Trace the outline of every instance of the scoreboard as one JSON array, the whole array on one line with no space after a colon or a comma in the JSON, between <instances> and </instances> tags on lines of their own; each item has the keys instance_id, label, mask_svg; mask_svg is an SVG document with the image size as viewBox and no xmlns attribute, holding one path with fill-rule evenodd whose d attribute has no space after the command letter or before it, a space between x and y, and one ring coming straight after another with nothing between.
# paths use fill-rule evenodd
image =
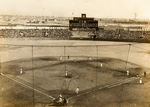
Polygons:
<instances>
[{"instance_id":1,"label":"scoreboard","mask_svg":"<svg viewBox=\"0 0 150 107\"><path fill-rule=\"evenodd\" d=\"M87 19L86 14L82 14L81 17L74 17L73 20L69 20L69 28L70 30L77 29L86 29L84 30L88 29L87 30L93 29L98 30L98 21L96 20L93 19L95 18L88 18Z\"/></svg>"}]
</instances>

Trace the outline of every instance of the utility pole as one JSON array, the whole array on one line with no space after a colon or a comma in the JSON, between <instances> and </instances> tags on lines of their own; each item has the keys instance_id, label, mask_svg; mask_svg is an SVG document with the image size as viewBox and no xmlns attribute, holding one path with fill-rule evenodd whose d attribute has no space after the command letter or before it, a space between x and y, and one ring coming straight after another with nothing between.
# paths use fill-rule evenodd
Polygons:
<instances>
[{"instance_id":1,"label":"utility pole","mask_svg":"<svg viewBox=\"0 0 150 107\"><path fill-rule=\"evenodd\" d=\"M137 17L137 13L135 11L134 15L134 19L136 22Z\"/></svg>"}]
</instances>

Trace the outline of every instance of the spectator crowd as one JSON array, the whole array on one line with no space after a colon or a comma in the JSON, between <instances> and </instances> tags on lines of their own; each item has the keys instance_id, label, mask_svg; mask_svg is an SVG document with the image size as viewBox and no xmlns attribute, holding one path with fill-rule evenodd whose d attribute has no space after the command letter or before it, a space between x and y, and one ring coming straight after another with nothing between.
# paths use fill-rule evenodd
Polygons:
<instances>
[{"instance_id":1,"label":"spectator crowd","mask_svg":"<svg viewBox=\"0 0 150 107\"><path fill-rule=\"evenodd\" d=\"M72 38L73 34L73 31L71 31L68 29L0 29L0 37L5 38L46 38L60 40L65 40L74 39ZM119 41L126 41L143 42L150 42L150 31L136 31L122 30L103 30L105 29L96 31L96 39L101 40ZM81 33L83 32L81 31L80 31Z\"/></svg>"}]
</instances>

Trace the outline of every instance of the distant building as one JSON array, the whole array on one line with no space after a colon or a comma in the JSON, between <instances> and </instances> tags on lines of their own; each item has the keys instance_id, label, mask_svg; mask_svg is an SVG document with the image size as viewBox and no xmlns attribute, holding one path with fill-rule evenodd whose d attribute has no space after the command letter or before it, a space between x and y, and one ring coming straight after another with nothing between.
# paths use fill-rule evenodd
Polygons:
<instances>
[{"instance_id":1,"label":"distant building","mask_svg":"<svg viewBox=\"0 0 150 107\"><path fill-rule=\"evenodd\" d=\"M98 21L97 20L93 20L95 19L93 18L86 17L86 14L81 14L81 17L74 17L73 20L69 20L69 29L72 30L77 29L78 30L82 29L83 30L92 30L93 29L98 30Z\"/></svg>"}]
</instances>

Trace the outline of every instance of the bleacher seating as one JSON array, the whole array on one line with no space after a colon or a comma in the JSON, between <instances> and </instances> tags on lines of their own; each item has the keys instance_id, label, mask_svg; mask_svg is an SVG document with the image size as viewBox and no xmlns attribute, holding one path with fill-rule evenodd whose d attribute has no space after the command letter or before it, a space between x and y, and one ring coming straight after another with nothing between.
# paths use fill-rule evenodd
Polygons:
<instances>
[{"instance_id":1,"label":"bleacher seating","mask_svg":"<svg viewBox=\"0 0 150 107\"><path fill-rule=\"evenodd\" d=\"M59 39L63 40L73 39L73 36L75 36L79 38L82 37L90 37L89 35L93 33L82 31L69 31L69 29L0 29L0 37L7 38L40 38L47 39L45 38L54 39ZM142 32L141 31L137 31L121 30L118 33L118 30L101 30L97 31L97 36L96 38L100 40L106 40L115 41L113 40L122 41L127 41L144 42L150 42L150 31L146 31Z\"/></svg>"},{"instance_id":2,"label":"bleacher seating","mask_svg":"<svg viewBox=\"0 0 150 107\"><path fill-rule=\"evenodd\" d=\"M41 38L45 37L43 38L59 39L69 39L72 35L72 34L69 30L65 29L2 29L4 30L0 30L0 32L2 32L0 37L9 38L19 38L32 37Z\"/></svg>"}]
</instances>

